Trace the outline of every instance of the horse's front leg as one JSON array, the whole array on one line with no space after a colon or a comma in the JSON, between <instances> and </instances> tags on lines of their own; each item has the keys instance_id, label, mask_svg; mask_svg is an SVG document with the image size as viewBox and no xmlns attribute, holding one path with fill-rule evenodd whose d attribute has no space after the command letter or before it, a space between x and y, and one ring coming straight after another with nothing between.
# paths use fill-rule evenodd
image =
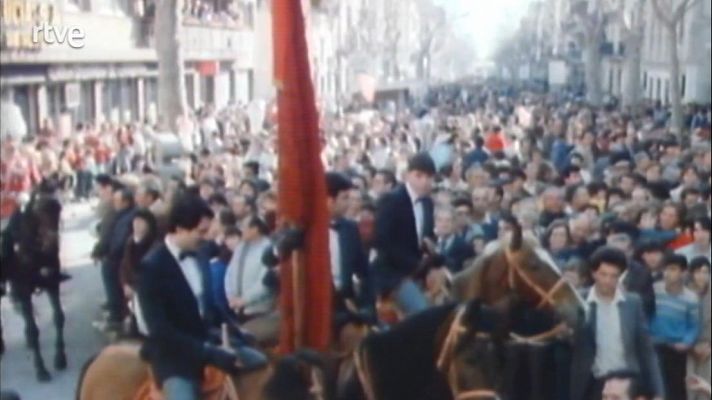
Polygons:
<instances>
[{"instance_id":1,"label":"horse's front leg","mask_svg":"<svg viewBox=\"0 0 712 400\"><path fill-rule=\"evenodd\" d=\"M54 366L58 370L63 370L67 368L67 359L65 351L64 329L65 317L60 298L59 286L58 288L53 288L47 291L53 311L53 317L56 333Z\"/></svg>"},{"instance_id":2,"label":"horse's front leg","mask_svg":"<svg viewBox=\"0 0 712 400\"><path fill-rule=\"evenodd\" d=\"M17 299L20 304L20 311L25 323L25 335L28 347L33 351L36 374L38 381L43 382L50 381L51 377L45 366L41 353L39 343L39 330L35 320L34 311L32 301L32 292L30 288L21 288L17 294Z\"/></svg>"}]
</instances>

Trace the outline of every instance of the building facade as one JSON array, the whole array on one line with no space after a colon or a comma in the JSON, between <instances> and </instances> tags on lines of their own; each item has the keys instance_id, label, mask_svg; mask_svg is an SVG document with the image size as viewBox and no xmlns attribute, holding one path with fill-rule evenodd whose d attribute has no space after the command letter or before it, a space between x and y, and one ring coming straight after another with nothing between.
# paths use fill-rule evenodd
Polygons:
<instances>
[{"instance_id":1,"label":"building facade","mask_svg":"<svg viewBox=\"0 0 712 400\"><path fill-rule=\"evenodd\" d=\"M158 61L154 47L155 9L149 0L5 0L2 4L2 44L0 82L3 91L10 91L14 101L21 109L30 133L35 132L48 120L61 130L78 122L127 122L146 119L156 121L158 106ZM212 8L197 10L187 7L184 13L181 40L185 63L185 75L189 104L193 109L209 103L221 107L232 101L246 102L252 98L253 84L253 38L251 2L231 3L231 9L219 9L224 3L216 0ZM61 33L77 30L83 38L79 44L59 43L56 35L48 40L35 32L39 26Z\"/></svg>"},{"instance_id":2,"label":"building facade","mask_svg":"<svg viewBox=\"0 0 712 400\"><path fill-rule=\"evenodd\" d=\"M682 98L685 103L709 103L711 99L711 84L710 73L712 66L710 51L710 38L712 34L712 16L710 1L698 1L693 8L686 13L680 29L678 45L681 69L681 82ZM647 21L643 46L643 86L645 99L658 100L666 104L670 102L670 89L669 56L670 50L665 37L666 33L662 24L656 17L652 7L649 3L645 9Z\"/></svg>"}]
</instances>

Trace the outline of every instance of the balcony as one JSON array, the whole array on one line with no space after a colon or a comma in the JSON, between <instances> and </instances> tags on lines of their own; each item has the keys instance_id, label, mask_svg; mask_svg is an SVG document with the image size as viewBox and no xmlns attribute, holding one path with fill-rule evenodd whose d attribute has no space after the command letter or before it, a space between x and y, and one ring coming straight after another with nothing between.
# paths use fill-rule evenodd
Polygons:
<instances>
[{"instance_id":1,"label":"balcony","mask_svg":"<svg viewBox=\"0 0 712 400\"><path fill-rule=\"evenodd\" d=\"M253 60L253 39L254 35L252 31L211 25L187 23L183 26L182 39L185 60L235 60L240 68L252 68Z\"/></svg>"}]
</instances>

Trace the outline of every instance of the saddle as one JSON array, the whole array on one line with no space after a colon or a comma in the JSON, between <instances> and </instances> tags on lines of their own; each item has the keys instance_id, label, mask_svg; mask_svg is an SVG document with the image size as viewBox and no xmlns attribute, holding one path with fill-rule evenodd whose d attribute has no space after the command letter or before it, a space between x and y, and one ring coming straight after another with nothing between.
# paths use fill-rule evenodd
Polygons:
<instances>
[{"instance_id":1,"label":"saddle","mask_svg":"<svg viewBox=\"0 0 712 400\"><path fill-rule=\"evenodd\" d=\"M214 367L209 366L204 369L201 391L201 399L206 400L240 400L234 384L229 375ZM136 393L134 400L165 400L162 392L156 383L152 373L149 371L148 377Z\"/></svg>"}]
</instances>

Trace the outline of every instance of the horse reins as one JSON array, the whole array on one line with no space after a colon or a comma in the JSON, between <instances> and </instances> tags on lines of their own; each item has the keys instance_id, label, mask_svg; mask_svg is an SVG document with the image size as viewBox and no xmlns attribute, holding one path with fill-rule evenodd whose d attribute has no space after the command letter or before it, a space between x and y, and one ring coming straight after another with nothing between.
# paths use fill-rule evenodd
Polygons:
<instances>
[{"instance_id":1,"label":"horse reins","mask_svg":"<svg viewBox=\"0 0 712 400\"><path fill-rule=\"evenodd\" d=\"M563 276L552 287L549 291L546 291L534 282L521 268L515 261L515 256L508 248L504 252L507 261L508 277L508 281L511 289L516 288L516 282L515 277L518 276L529 287L537 293L540 297L540 301L536 308L540 309L547 305L551 306L552 308L556 306L554 296L565 286L567 282Z\"/></svg>"},{"instance_id":2,"label":"horse reins","mask_svg":"<svg viewBox=\"0 0 712 400\"><path fill-rule=\"evenodd\" d=\"M538 294L542 298L535 309L540 309L548 305L555 309L556 303L553 297L568 283L564 277L560 277L558 281L547 292L543 289L532 280L521 268L515 261L515 256L511 250L507 249L504 252L507 263L509 285L511 289L516 289L516 283L515 277L518 276L524 283ZM557 325L550 330L541 334L530 337L524 337L511 333L512 338L519 341L536 342L542 342L556 336L565 331L566 325L563 323Z\"/></svg>"},{"instance_id":3,"label":"horse reins","mask_svg":"<svg viewBox=\"0 0 712 400\"><path fill-rule=\"evenodd\" d=\"M493 390L480 389L464 391L460 390L455 366L452 359L459 337L467 331L463 325L462 320L466 310L466 306L461 306L454 318L444 342L437 361L437 368L447 376L448 382L454 398L456 400L499 399L499 395Z\"/></svg>"}]
</instances>

